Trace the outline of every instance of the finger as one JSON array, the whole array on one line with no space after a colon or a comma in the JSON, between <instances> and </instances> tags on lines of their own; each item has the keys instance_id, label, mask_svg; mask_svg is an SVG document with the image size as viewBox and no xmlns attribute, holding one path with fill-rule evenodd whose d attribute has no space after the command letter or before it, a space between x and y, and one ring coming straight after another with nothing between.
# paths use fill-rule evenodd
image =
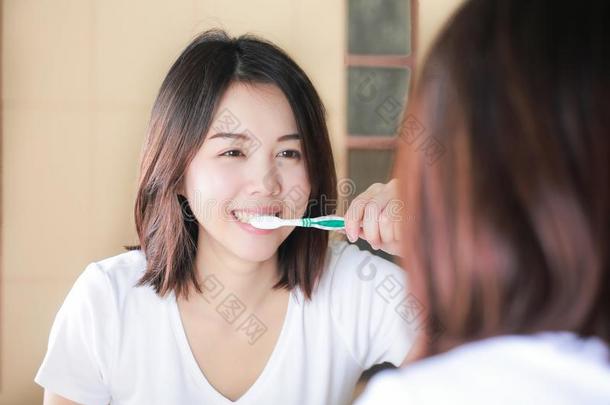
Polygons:
<instances>
[{"instance_id":1,"label":"finger","mask_svg":"<svg viewBox=\"0 0 610 405\"><path fill-rule=\"evenodd\" d=\"M401 213L404 207L404 202L400 200L396 199L391 201L388 205L385 210L387 215L391 220L394 231L394 241L401 241L402 230L403 222L403 218Z\"/></svg>"},{"instance_id":2,"label":"finger","mask_svg":"<svg viewBox=\"0 0 610 405\"><path fill-rule=\"evenodd\" d=\"M379 218L381 211L381 207L376 199L371 199L365 207L363 222L364 239L376 250L378 249L381 243L379 231Z\"/></svg>"},{"instance_id":3,"label":"finger","mask_svg":"<svg viewBox=\"0 0 610 405\"><path fill-rule=\"evenodd\" d=\"M392 243L396 241L394 230L394 222L389 215L389 210L387 206L381 213L379 220L379 230L381 242L382 245Z\"/></svg>"},{"instance_id":4,"label":"finger","mask_svg":"<svg viewBox=\"0 0 610 405\"><path fill-rule=\"evenodd\" d=\"M344 217L345 221L345 232L349 240L353 242L358 239L360 231L360 226L362 219L364 215L364 211L367 201L368 201L368 197L363 198L362 196L358 196L353 200Z\"/></svg>"},{"instance_id":5,"label":"finger","mask_svg":"<svg viewBox=\"0 0 610 405\"><path fill-rule=\"evenodd\" d=\"M345 232L352 243L362 236L361 228L364 215L364 210L370 199L379 194L380 190L383 190L385 184L379 183L373 183L362 193L353 199L345 214Z\"/></svg>"},{"instance_id":6,"label":"finger","mask_svg":"<svg viewBox=\"0 0 610 405\"><path fill-rule=\"evenodd\" d=\"M373 185L354 199L350 205L344 217L345 219L345 228L348 239L352 242L358 239L363 216L364 216L364 210L367 203L372 196L375 190L374 185Z\"/></svg>"},{"instance_id":7,"label":"finger","mask_svg":"<svg viewBox=\"0 0 610 405\"><path fill-rule=\"evenodd\" d=\"M400 220L393 220L394 237L396 241L402 241L402 224Z\"/></svg>"},{"instance_id":8,"label":"finger","mask_svg":"<svg viewBox=\"0 0 610 405\"><path fill-rule=\"evenodd\" d=\"M365 207L370 199L377 194L385 186L380 183L375 183L370 186L362 193L355 198L350 205L344 217L345 219L345 229L349 240L353 242L361 236L361 228Z\"/></svg>"}]
</instances>

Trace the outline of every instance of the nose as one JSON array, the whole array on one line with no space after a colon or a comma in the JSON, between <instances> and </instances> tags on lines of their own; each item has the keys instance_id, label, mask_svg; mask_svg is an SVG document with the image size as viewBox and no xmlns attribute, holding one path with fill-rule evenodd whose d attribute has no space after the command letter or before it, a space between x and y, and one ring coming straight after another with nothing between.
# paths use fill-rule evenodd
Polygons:
<instances>
[{"instance_id":1,"label":"nose","mask_svg":"<svg viewBox=\"0 0 610 405\"><path fill-rule=\"evenodd\" d=\"M248 179L246 190L249 195L268 196L274 197L280 194L282 181L280 171L281 162L268 162L270 163L257 162L256 164L249 168L247 173Z\"/></svg>"}]
</instances>

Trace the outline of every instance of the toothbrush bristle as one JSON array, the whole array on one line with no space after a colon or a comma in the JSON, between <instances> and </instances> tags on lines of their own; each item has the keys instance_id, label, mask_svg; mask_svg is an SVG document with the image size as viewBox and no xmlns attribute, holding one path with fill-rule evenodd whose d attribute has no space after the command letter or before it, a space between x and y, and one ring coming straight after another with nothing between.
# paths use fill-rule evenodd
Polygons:
<instances>
[{"instance_id":1,"label":"toothbrush bristle","mask_svg":"<svg viewBox=\"0 0 610 405\"><path fill-rule=\"evenodd\" d=\"M275 229L281 227L281 219L277 217L273 216L260 216L254 217L249 219L249 224L257 228L262 229Z\"/></svg>"}]
</instances>

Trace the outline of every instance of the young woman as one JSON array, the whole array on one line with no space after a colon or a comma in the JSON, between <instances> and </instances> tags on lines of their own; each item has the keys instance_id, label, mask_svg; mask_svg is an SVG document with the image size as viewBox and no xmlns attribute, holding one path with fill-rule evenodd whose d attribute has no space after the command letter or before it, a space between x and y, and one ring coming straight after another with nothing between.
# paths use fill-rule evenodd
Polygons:
<instances>
[{"instance_id":1,"label":"young woman","mask_svg":"<svg viewBox=\"0 0 610 405\"><path fill-rule=\"evenodd\" d=\"M416 220L404 228L405 260L414 294L421 298L433 322L427 328L436 339L418 339L416 361L397 372L385 372L375 377L357 404L589 404L610 404L610 274L608 254L610 223L609 186L610 70L610 8L607 2L589 2L575 6L569 2L515 0L467 1L439 36L423 69L423 75L407 116L417 117L430 135L445 147L445 155L431 167L411 144L401 150L397 172L404 181L402 197Z\"/></svg>"},{"instance_id":2,"label":"young woman","mask_svg":"<svg viewBox=\"0 0 610 405\"><path fill-rule=\"evenodd\" d=\"M78 278L57 315L50 334L48 350L34 381L45 388L45 403L120 404L348 404L360 372L382 361L401 365L411 346L413 332L396 308L406 296L401 268L345 242L329 243L329 232L316 229L285 227L274 230L259 230L246 223L250 215L276 215L283 218L315 217L332 214L324 202L336 207L336 177L322 103L307 76L284 52L268 42L248 36L233 39L218 30L201 34L186 48L168 72L155 102L141 161L141 173L134 215L140 244L125 253L89 264ZM391 253L398 253L394 223L380 231L379 226L397 215L391 204L396 182L375 185L351 205L348 232L352 239L361 236Z\"/></svg>"}]
</instances>

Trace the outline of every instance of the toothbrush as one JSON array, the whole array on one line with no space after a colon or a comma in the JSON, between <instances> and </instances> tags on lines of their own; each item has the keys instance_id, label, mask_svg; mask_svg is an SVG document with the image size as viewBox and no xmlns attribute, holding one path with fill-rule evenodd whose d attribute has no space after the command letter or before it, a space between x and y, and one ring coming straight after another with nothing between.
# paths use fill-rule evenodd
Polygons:
<instances>
[{"instance_id":1,"label":"toothbrush","mask_svg":"<svg viewBox=\"0 0 610 405\"><path fill-rule=\"evenodd\" d=\"M325 216L314 218L284 219L273 216L259 216L250 218L248 222L253 226L260 229L276 229L283 226L309 227L327 230L339 230L345 228L345 222L343 217L330 215L331 216Z\"/></svg>"}]
</instances>

